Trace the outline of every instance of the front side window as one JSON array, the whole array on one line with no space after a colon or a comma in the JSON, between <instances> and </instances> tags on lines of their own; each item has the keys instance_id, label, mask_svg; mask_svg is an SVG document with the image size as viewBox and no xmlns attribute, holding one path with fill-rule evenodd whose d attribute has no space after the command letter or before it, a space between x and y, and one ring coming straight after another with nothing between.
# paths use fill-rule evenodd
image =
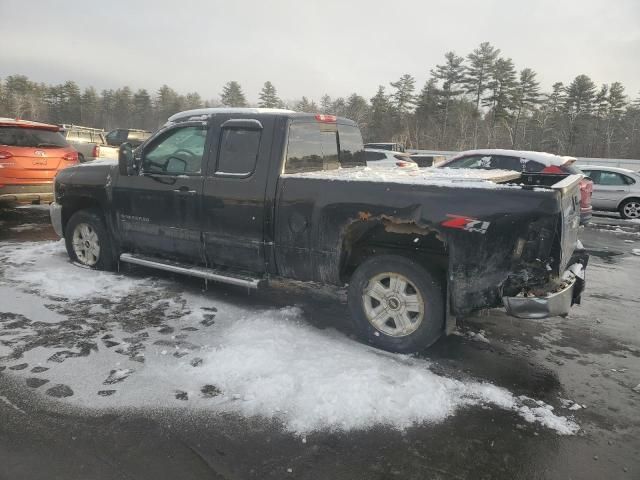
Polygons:
<instances>
[{"instance_id":1,"label":"front side window","mask_svg":"<svg viewBox=\"0 0 640 480\"><path fill-rule=\"evenodd\" d=\"M261 130L255 129L231 128L223 128L221 138L219 155L216 173L246 176L250 175L254 171L257 161L259 150L261 135Z\"/></svg>"},{"instance_id":2,"label":"front side window","mask_svg":"<svg viewBox=\"0 0 640 480\"><path fill-rule=\"evenodd\" d=\"M294 123L290 125L285 169L285 173L292 173L334 169L339 168L337 134L337 130L334 125L329 125L318 123Z\"/></svg>"},{"instance_id":3,"label":"front side window","mask_svg":"<svg viewBox=\"0 0 640 480\"><path fill-rule=\"evenodd\" d=\"M186 174L197 174L201 172L207 131L203 126L189 126L171 130L152 143L144 152L142 162L142 170L146 173L177 175Z\"/></svg>"}]
</instances>

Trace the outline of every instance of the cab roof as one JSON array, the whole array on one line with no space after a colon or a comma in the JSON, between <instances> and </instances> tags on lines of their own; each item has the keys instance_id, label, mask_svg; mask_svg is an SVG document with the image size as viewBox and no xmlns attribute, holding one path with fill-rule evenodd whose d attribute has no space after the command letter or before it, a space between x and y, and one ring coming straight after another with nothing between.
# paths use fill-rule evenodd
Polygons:
<instances>
[{"instance_id":1,"label":"cab roof","mask_svg":"<svg viewBox=\"0 0 640 480\"><path fill-rule=\"evenodd\" d=\"M60 130L60 126L49 124L25 120L8 118L4 117L0 117L0 126L10 127L31 128L46 130L54 131L56 132Z\"/></svg>"},{"instance_id":2,"label":"cab roof","mask_svg":"<svg viewBox=\"0 0 640 480\"><path fill-rule=\"evenodd\" d=\"M313 118L320 122L336 123L343 123L355 125L354 121L341 117L316 113L297 112L292 110L267 108L255 108L245 107L241 108L231 107L214 107L210 108L203 108L185 111L174 114L167 120L167 124L176 123L186 121L204 121L215 115L222 114L257 115L281 116L294 119Z\"/></svg>"}]
</instances>

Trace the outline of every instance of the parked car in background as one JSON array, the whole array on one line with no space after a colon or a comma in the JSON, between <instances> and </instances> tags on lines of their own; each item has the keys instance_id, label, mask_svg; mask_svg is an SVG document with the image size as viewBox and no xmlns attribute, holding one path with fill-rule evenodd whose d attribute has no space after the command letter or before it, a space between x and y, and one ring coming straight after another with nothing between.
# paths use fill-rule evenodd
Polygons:
<instances>
[{"instance_id":1,"label":"parked car in background","mask_svg":"<svg viewBox=\"0 0 640 480\"><path fill-rule=\"evenodd\" d=\"M413 161L409 155L401 152L377 149L373 149L365 148L365 157L368 168L397 168L418 167L417 163Z\"/></svg>"},{"instance_id":2,"label":"parked car in background","mask_svg":"<svg viewBox=\"0 0 640 480\"><path fill-rule=\"evenodd\" d=\"M0 202L24 201L31 202L50 201L53 197L53 180L57 173L64 168L78 163L78 153L65 139L61 134L58 126L35 122L5 118L0 118Z\"/></svg>"},{"instance_id":3,"label":"parked car in background","mask_svg":"<svg viewBox=\"0 0 640 480\"><path fill-rule=\"evenodd\" d=\"M593 190L592 203L594 210L615 211L619 212L622 218L629 219L636 219L640 218L640 174L631 170L622 168L602 166L585 165L580 167L584 174L591 178L593 182Z\"/></svg>"},{"instance_id":4,"label":"parked car in background","mask_svg":"<svg viewBox=\"0 0 640 480\"><path fill-rule=\"evenodd\" d=\"M403 144L392 142L380 142L378 143L368 143L364 144L365 149L369 149L386 150L397 152L405 152L405 148Z\"/></svg>"},{"instance_id":5,"label":"parked car in background","mask_svg":"<svg viewBox=\"0 0 640 480\"><path fill-rule=\"evenodd\" d=\"M581 200L581 223L586 224L592 216L592 203L593 181L585 175L575 164L577 158L566 156L561 156L543 152L497 149L480 149L461 152L452 158L436 166L442 168L468 168L509 170L526 173L539 173L559 176L577 174L584 175L580 184Z\"/></svg>"},{"instance_id":6,"label":"parked car in background","mask_svg":"<svg viewBox=\"0 0 640 480\"><path fill-rule=\"evenodd\" d=\"M78 153L78 159L80 163L93 160L99 158L111 158L117 161L118 153L118 148L107 145L104 130L92 128L69 124L61 124L61 133L67 141Z\"/></svg>"},{"instance_id":7,"label":"parked car in background","mask_svg":"<svg viewBox=\"0 0 640 480\"><path fill-rule=\"evenodd\" d=\"M107 144L114 147L118 147L125 142L130 144L134 149L141 144L151 136L152 132L138 129L126 129L120 128L112 130L106 134L106 140Z\"/></svg>"}]
</instances>

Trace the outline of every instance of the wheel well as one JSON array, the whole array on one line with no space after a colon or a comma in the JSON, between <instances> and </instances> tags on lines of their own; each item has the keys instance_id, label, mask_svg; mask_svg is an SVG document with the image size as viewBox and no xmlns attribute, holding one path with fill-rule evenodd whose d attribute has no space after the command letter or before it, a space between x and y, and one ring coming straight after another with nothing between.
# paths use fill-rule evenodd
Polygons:
<instances>
[{"instance_id":1,"label":"wheel well","mask_svg":"<svg viewBox=\"0 0 640 480\"><path fill-rule=\"evenodd\" d=\"M98 201L92 198L86 197L76 197L65 199L63 204L62 215L62 221L63 233L66 228L68 222L72 215L78 211L93 208L97 209L102 210L100 205Z\"/></svg>"},{"instance_id":2,"label":"wheel well","mask_svg":"<svg viewBox=\"0 0 640 480\"><path fill-rule=\"evenodd\" d=\"M448 252L446 243L438 231L425 226L421 226L413 222L400 222L387 217L378 219L356 222L349 227L344 237L341 258L340 278L342 282L348 282L356 268L369 257L380 254L392 254L404 256L414 261L435 274L442 275L446 272L448 265Z\"/></svg>"},{"instance_id":3,"label":"wheel well","mask_svg":"<svg viewBox=\"0 0 640 480\"><path fill-rule=\"evenodd\" d=\"M620 202L618 206L618 210L620 210L625 203L631 200L636 200L634 201L640 202L640 197L632 196L624 199Z\"/></svg>"}]
</instances>

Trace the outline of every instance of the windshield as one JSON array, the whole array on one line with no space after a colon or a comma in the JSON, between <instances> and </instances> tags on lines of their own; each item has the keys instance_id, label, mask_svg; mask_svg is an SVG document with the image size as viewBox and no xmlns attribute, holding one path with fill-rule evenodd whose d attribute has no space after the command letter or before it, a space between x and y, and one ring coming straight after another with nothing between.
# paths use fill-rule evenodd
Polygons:
<instances>
[{"instance_id":1,"label":"windshield","mask_svg":"<svg viewBox=\"0 0 640 480\"><path fill-rule=\"evenodd\" d=\"M37 147L58 148L67 147L68 143L60 133L47 130L17 127L0 127L0 145L20 147Z\"/></svg>"}]
</instances>

